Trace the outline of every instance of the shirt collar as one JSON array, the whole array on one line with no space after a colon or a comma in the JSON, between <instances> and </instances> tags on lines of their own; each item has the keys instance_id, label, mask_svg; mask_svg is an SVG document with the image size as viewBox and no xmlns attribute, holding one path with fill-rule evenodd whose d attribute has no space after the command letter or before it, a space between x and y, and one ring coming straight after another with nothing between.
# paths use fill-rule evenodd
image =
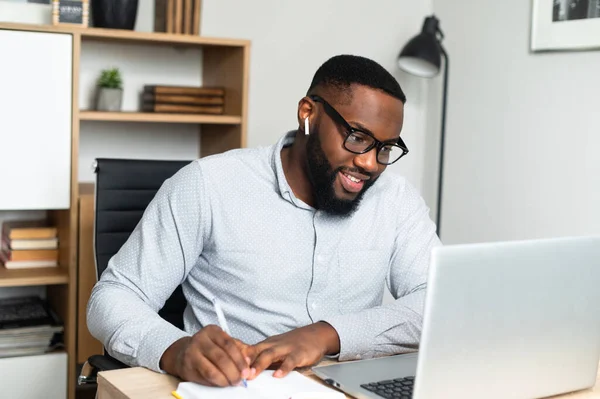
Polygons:
<instances>
[{"instance_id":1,"label":"shirt collar","mask_svg":"<svg viewBox=\"0 0 600 399\"><path fill-rule=\"evenodd\" d=\"M273 147L272 158L272 165L275 175L279 191L281 196L288 201L301 208L312 210L314 210L314 208L308 205L296 197L288 183L283 170L281 155L282 148L292 145L294 143L297 132L298 131L294 130L288 132L279 139Z\"/></svg>"}]
</instances>

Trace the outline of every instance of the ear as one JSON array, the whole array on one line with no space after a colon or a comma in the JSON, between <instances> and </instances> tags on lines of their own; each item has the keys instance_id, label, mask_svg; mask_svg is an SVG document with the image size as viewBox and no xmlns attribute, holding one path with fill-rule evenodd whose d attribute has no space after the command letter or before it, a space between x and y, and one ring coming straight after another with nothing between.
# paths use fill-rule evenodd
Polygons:
<instances>
[{"instance_id":1,"label":"ear","mask_svg":"<svg viewBox=\"0 0 600 399\"><path fill-rule=\"evenodd\" d=\"M310 123L313 116L314 110L314 105L312 101L307 97L303 97L299 102L298 107L298 111L297 115L298 121L299 127L298 125L298 130L303 131L307 136L309 133Z\"/></svg>"}]
</instances>

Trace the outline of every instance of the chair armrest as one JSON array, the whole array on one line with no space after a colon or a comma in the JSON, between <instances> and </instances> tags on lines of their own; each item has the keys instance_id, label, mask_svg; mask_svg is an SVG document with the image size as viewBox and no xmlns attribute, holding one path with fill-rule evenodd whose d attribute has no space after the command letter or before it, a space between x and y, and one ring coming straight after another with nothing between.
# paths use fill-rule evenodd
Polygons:
<instances>
[{"instance_id":1,"label":"chair armrest","mask_svg":"<svg viewBox=\"0 0 600 399\"><path fill-rule=\"evenodd\" d=\"M130 367L121 362L111 357L103 355L94 355L88 358L88 363L98 371L105 371L117 369L127 368Z\"/></svg>"},{"instance_id":2,"label":"chair armrest","mask_svg":"<svg viewBox=\"0 0 600 399\"><path fill-rule=\"evenodd\" d=\"M78 377L78 385L92 384L97 382L97 373L103 371L113 370L126 368L130 367L111 357L103 355L93 355L85 362Z\"/></svg>"}]
</instances>

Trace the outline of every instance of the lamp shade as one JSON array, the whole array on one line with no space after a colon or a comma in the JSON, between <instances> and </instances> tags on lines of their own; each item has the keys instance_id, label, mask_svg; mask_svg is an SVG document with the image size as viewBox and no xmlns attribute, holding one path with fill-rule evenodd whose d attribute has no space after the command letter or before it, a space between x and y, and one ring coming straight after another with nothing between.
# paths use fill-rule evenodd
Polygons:
<instances>
[{"instance_id":1,"label":"lamp shade","mask_svg":"<svg viewBox=\"0 0 600 399\"><path fill-rule=\"evenodd\" d=\"M411 39L403 48L398 58L398 64L401 69L411 74L421 77L429 78L438 74L441 67L441 48L437 37L439 21L434 16L426 18L421 33Z\"/></svg>"}]
</instances>

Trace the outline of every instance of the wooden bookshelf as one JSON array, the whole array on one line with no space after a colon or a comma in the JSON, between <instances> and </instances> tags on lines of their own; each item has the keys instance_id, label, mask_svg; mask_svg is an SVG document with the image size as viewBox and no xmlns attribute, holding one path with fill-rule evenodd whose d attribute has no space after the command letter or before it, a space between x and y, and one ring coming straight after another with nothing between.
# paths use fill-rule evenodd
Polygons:
<instances>
[{"instance_id":1,"label":"wooden bookshelf","mask_svg":"<svg viewBox=\"0 0 600 399\"><path fill-rule=\"evenodd\" d=\"M246 146L248 103L247 105L250 56L250 41L226 38L214 38L188 35L62 26L0 23L0 30L65 34L72 36L72 63L71 156L71 208L62 210L48 209L48 217L59 227L59 261L62 267L49 269L11 270L0 268L0 287L9 287L35 285L46 285L49 302L65 323L65 349L68 355L68 399L75 399L76 376L78 355L77 348L78 337L85 323L80 323L78 310L86 306L86 298L78 297L81 266L89 267L90 262L82 263L81 259L89 258L89 253L81 254L79 233L80 195L78 178L79 140L81 123L87 121L114 123L150 123L197 124L200 145L198 151L200 157ZM202 51L201 77L203 85L209 87L224 87L224 115L173 114L138 112L100 112L79 109L80 54L87 44L92 42L101 42L118 45L170 46L186 48L193 47Z\"/></svg>"},{"instance_id":2,"label":"wooden bookshelf","mask_svg":"<svg viewBox=\"0 0 600 399\"><path fill-rule=\"evenodd\" d=\"M85 121L101 121L124 122L147 122L170 123L205 124L214 124L237 125L242 124L242 117L229 115L207 115L185 114L152 113L138 112L109 112L87 111L80 111L79 115L79 119Z\"/></svg>"},{"instance_id":3,"label":"wooden bookshelf","mask_svg":"<svg viewBox=\"0 0 600 399\"><path fill-rule=\"evenodd\" d=\"M20 269L7 269L3 267L0 267L0 287L36 286L39 285L48 285L67 284L69 281L68 269L62 267L42 268Z\"/></svg>"},{"instance_id":4,"label":"wooden bookshelf","mask_svg":"<svg viewBox=\"0 0 600 399\"><path fill-rule=\"evenodd\" d=\"M84 40L88 40L142 44L146 43L152 45L168 45L188 47L190 46L197 47L208 46L221 47L225 46L230 47L242 47L250 45L250 41L241 39L219 38L176 34L157 32L142 32L123 30L96 28L84 28L73 26L34 25L17 23L0 23L2 29L8 29L34 31L54 33L66 33L80 36Z\"/></svg>"}]
</instances>

